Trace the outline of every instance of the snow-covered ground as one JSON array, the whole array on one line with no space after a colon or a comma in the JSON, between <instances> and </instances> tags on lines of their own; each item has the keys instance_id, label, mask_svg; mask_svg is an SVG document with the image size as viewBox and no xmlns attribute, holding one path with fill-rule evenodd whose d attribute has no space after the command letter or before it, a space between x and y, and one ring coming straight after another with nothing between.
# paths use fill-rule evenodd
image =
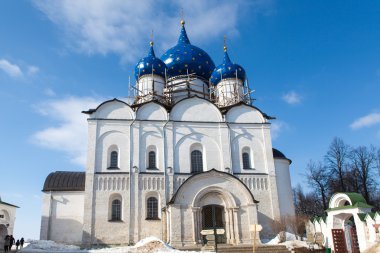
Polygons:
<instances>
[{"instance_id":1,"label":"snow-covered ground","mask_svg":"<svg viewBox=\"0 0 380 253\"><path fill-rule=\"evenodd\" d=\"M148 237L138 242L135 246L111 247L107 248L89 249L81 249L77 246L60 244L52 241L38 240L32 240L27 243L30 243L18 252L24 253L92 253L149 253L181 253L179 252L196 253L193 251L182 251L174 249L169 245L165 243L159 239L155 237ZM302 247L309 247L305 241L296 240L295 235L290 233L286 233L286 241L280 244L277 236L264 244L269 245L284 245L290 250L295 248Z\"/></svg>"},{"instance_id":2,"label":"snow-covered ground","mask_svg":"<svg viewBox=\"0 0 380 253\"><path fill-rule=\"evenodd\" d=\"M117 247L96 249L81 249L77 246L60 244L52 241L38 240L34 240L30 241L28 245L18 252L29 253L55 253L53 252L62 253L104 253L108 252L113 253L173 253L185 252L190 253L197 253L193 251L184 251L176 250L156 237L148 237L138 242L136 245L132 246Z\"/></svg>"}]
</instances>

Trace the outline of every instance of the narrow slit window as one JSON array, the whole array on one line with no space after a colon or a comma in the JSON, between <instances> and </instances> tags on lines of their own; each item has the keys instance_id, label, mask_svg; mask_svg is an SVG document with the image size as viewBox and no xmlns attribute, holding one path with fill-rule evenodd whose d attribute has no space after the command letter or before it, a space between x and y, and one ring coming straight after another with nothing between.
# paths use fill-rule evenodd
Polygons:
<instances>
[{"instance_id":1,"label":"narrow slit window","mask_svg":"<svg viewBox=\"0 0 380 253\"><path fill-rule=\"evenodd\" d=\"M246 152L245 151L242 155L243 165L243 169L249 169L251 168L250 163L250 158L248 153Z\"/></svg>"},{"instance_id":2,"label":"narrow slit window","mask_svg":"<svg viewBox=\"0 0 380 253\"><path fill-rule=\"evenodd\" d=\"M198 173L203 171L203 165L202 156L202 152L198 150L195 150L191 152L191 172L194 173Z\"/></svg>"},{"instance_id":3,"label":"narrow slit window","mask_svg":"<svg viewBox=\"0 0 380 253\"><path fill-rule=\"evenodd\" d=\"M151 169L156 169L156 153L154 151L150 151L148 154L148 168Z\"/></svg>"},{"instance_id":4,"label":"narrow slit window","mask_svg":"<svg viewBox=\"0 0 380 253\"><path fill-rule=\"evenodd\" d=\"M118 166L118 152L116 151L112 151L110 157L110 167L113 168L117 168Z\"/></svg>"},{"instance_id":5,"label":"narrow slit window","mask_svg":"<svg viewBox=\"0 0 380 253\"><path fill-rule=\"evenodd\" d=\"M120 221L121 219L121 201L117 199L112 201L112 215L111 220L114 221Z\"/></svg>"}]
</instances>

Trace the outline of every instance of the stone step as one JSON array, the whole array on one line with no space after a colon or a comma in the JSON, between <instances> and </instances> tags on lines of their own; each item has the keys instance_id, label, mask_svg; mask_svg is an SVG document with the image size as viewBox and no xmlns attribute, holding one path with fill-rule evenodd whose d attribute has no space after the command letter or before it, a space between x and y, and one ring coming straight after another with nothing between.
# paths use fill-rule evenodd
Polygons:
<instances>
[{"instance_id":1,"label":"stone step","mask_svg":"<svg viewBox=\"0 0 380 253\"><path fill-rule=\"evenodd\" d=\"M252 253L253 251L252 245L229 245L223 244L225 245L218 245L218 253L238 253L236 252L243 253ZM261 245L257 247L256 252L257 253L288 253L292 252L290 251L283 245ZM184 248L179 248L182 250L199 251L202 249L199 247L188 247Z\"/></svg>"}]
</instances>

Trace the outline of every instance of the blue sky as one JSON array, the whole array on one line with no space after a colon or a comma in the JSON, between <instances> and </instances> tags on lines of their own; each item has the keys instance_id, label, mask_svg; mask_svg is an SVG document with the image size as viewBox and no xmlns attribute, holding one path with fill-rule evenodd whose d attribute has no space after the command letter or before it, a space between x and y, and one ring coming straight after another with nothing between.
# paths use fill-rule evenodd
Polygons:
<instances>
[{"instance_id":1,"label":"blue sky","mask_svg":"<svg viewBox=\"0 0 380 253\"><path fill-rule=\"evenodd\" d=\"M274 0L230 1L192 1L192 7L188 6L188 1L90 1L24 1L0 1L0 107L2 118L0 126L1 142L0 148L1 160L0 171L1 175L0 194L3 200L18 205L16 227L14 233L16 237L39 238L42 186L47 175L54 170L83 170L86 150L86 120L80 111L87 109L106 99L127 96L128 82L137 61L147 53L151 32L153 28L156 54L161 56L164 51L175 44L180 28L180 9L183 8L187 32L192 43L204 49L213 59L216 65L221 63L223 55L223 35L227 34L227 44L231 60L243 66L247 73L251 88L255 90L255 105L268 114L278 119L273 121L274 135L273 145L294 161L291 167L293 185L304 182L302 174L306 164L310 159L321 160L332 139L337 135L353 146L361 145L378 144L380 140L380 106L378 96L380 92L380 14L380 1L278 1Z\"/></svg>"}]
</instances>

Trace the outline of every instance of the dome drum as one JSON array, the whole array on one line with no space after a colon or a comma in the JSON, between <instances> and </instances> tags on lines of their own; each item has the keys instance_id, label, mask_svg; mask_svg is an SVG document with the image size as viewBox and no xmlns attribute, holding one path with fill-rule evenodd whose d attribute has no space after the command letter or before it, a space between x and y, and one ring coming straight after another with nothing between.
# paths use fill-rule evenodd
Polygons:
<instances>
[{"instance_id":1,"label":"dome drum","mask_svg":"<svg viewBox=\"0 0 380 253\"><path fill-rule=\"evenodd\" d=\"M236 104L242 101L245 101L244 88L243 81L239 79L233 78L229 78L225 79L222 79L215 88L214 92L216 105L219 107L225 107Z\"/></svg>"},{"instance_id":2,"label":"dome drum","mask_svg":"<svg viewBox=\"0 0 380 253\"><path fill-rule=\"evenodd\" d=\"M193 75L179 76L182 78L172 78L168 80L168 84L165 93L169 95L173 104L181 100L195 95L199 97L205 98L209 99L209 89L207 83Z\"/></svg>"},{"instance_id":3,"label":"dome drum","mask_svg":"<svg viewBox=\"0 0 380 253\"><path fill-rule=\"evenodd\" d=\"M151 75L145 75L139 78L137 85L137 92L136 103L138 104L147 102L153 100L160 100L163 98L163 94L165 82L165 80L162 76L155 75L149 74Z\"/></svg>"}]
</instances>

